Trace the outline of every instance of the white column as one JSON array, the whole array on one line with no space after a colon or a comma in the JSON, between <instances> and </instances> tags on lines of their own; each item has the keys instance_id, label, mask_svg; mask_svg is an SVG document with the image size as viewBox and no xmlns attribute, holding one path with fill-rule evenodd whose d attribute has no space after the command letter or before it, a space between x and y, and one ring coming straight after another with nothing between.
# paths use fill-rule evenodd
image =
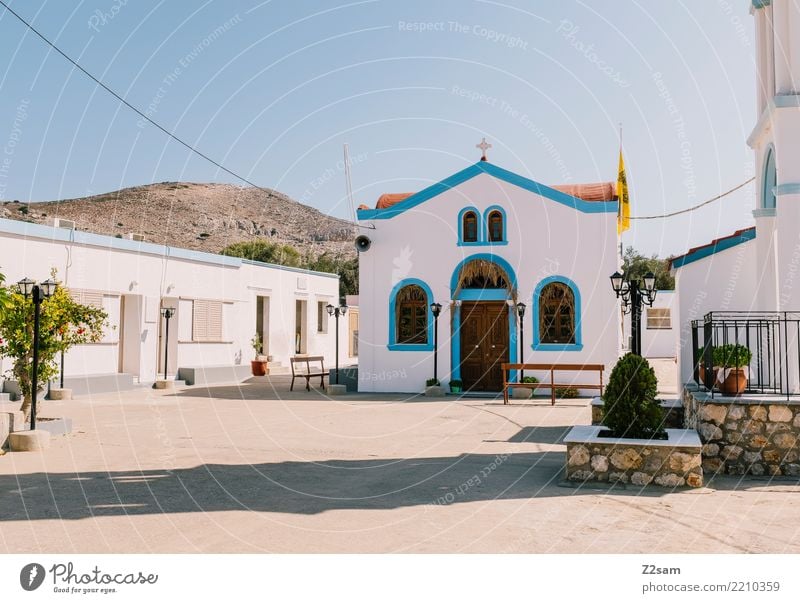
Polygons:
<instances>
[{"instance_id":1,"label":"white column","mask_svg":"<svg viewBox=\"0 0 800 603\"><path fill-rule=\"evenodd\" d=\"M775 64L775 84L776 94L790 94L794 88L792 81L790 49L790 24L789 20L790 12L790 0L773 0L772 4L774 28L773 53Z\"/></svg>"}]
</instances>

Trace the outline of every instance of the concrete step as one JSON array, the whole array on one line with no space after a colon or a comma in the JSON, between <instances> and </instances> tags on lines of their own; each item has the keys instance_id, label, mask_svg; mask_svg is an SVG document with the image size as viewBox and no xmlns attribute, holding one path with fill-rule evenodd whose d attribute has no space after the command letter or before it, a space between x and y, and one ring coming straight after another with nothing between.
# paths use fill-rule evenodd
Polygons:
<instances>
[{"instance_id":1,"label":"concrete step","mask_svg":"<svg viewBox=\"0 0 800 603\"><path fill-rule=\"evenodd\" d=\"M185 381L186 385L203 385L217 383L236 382L240 382L251 376L251 368L249 362L247 364L237 365L210 366L200 367L183 367L178 369L176 379Z\"/></svg>"},{"instance_id":2,"label":"concrete step","mask_svg":"<svg viewBox=\"0 0 800 603\"><path fill-rule=\"evenodd\" d=\"M134 383L133 375L125 373L113 373L109 374L89 375L83 376L65 377L64 382L64 388L72 390L73 396L124 391L135 389L138 385Z\"/></svg>"}]
</instances>

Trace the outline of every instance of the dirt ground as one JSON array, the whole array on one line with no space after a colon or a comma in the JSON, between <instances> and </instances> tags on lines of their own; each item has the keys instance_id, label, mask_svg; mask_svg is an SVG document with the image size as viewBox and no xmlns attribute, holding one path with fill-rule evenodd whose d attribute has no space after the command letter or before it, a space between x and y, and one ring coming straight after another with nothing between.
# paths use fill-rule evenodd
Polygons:
<instances>
[{"instance_id":1,"label":"dirt ground","mask_svg":"<svg viewBox=\"0 0 800 603\"><path fill-rule=\"evenodd\" d=\"M405 399L399 396L354 395L332 400L318 393L288 392L288 381L191 388L171 394L147 389L64 402L44 402L43 416L72 416L75 433L55 438L45 453L8 453L0 457L0 544L3 552L564 552L800 552L800 482L783 479L717 478L701 490L594 486L576 487L563 482L564 445L558 443L572 425L590 423L589 400L565 400L555 404L516 401L510 406L487 399Z\"/></svg>"}]
</instances>

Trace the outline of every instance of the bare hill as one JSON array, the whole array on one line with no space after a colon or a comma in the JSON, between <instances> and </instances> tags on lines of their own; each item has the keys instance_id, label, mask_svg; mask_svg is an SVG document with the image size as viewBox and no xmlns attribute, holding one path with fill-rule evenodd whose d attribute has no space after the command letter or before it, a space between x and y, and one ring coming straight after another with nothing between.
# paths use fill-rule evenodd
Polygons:
<instances>
[{"instance_id":1,"label":"bare hill","mask_svg":"<svg viewBox=\"0 0 800 603\"><path fill-rule=\"evenodd\" d=\"M142 233L149 242L217 253L229 244L259 238L292 245L302 251L317 254L328 251L344 257L353 257L356 253L353 247L354 229L348 222L328 216L313 208L304 205L276 191L267 192L251 187L241 188L233 185L174 182L167 182L128 188L92 197L32 203L4 202L0 208L0 217L52 225L54 217L76 221L77 229L101 234L124 237L131 233Z\"/></svg>"}]
</instances>

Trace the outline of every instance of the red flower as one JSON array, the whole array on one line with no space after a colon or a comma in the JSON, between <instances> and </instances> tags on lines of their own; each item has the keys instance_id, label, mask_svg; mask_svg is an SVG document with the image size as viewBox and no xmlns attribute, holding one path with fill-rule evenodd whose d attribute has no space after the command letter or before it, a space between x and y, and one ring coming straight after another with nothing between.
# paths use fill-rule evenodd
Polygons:
<instances>
[{"instance_id":1,"label":"red flower","mask_svg":"<svg viewBox=\"0 0 800 603\"><path fill-rule=\"evenodd\" d=\"M81 335L85 332L85 329L83 328L79 328L77 331L78 334Z\"/></svg>"}]
</instances>

